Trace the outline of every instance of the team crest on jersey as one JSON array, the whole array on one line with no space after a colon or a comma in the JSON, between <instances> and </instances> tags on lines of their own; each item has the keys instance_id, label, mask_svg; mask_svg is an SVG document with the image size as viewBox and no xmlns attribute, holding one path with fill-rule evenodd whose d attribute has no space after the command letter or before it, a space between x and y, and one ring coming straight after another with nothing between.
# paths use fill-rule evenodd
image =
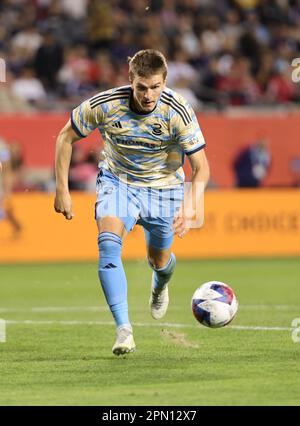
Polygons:
<instances>
[{"instance_id":1,"label":"team crest on jersey","mask_svg":"<svg viewBox=\"0 0 300 426\"><path fill-rule=\"evenodd\" d=\"M198 137L195 137L189 140L189 145L196 145L200 143L200 141Z\"/></svg>"},{"instance_id":2,"label":"team crest on jersey","mask_svg":"<svg viewBox=\"0 0 300 426\"><path fill-rule=\"evenodd\" d=\"M163 133L161 129L162 127L162 125L158 123L156 123L152 125L152 130L153 128L152 132L153 134L158 136L162 134Z\"/></svg>"}]
</instances>

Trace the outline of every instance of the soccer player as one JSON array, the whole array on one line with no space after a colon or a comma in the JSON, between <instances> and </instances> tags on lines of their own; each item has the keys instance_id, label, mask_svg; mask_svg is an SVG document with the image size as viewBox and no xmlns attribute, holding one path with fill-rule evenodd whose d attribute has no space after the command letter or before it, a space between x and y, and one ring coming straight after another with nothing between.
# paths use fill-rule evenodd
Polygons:
<instances>
[{"instance_id":1,"label":"soccer player","mask_svg":"<svg viewBox=\"0 0 300 426\"><path fill-rule=\"evenodd\" d=\"M186 154L192 169L192 186L187 196L187 206L195 206L196 188L197 184L206 185L209 175L209 167L204 151L205 142L193 110L181 96L166 87L167 65L165 57L158 51L149 49L137 52L129 61L129 75L130 85L116 88L100 93L82 103L72 111L71 118L59 134L56 147L56 195L54 205L56 212L61 213L69 220L73 217L72 202L68 187L68 174L73 142L85 137L98 127L104 141L104 159L101 165L97 180L97 197L95 212L98 228L99 265L98 274L106 299L117 326L115 343L111 351L116 355L135 351L135 343L128 313L127 296L127 282L121 259L121 251L124 238L137 223L143 226L146 240L149 265L153 269L150 300L151 315L155 319L161 319L165 314L169 303L168 286L177 261L171 250L174 234L182 238L189 229L189 222L183 202L184 193L183 189L184 175L182 166Z\"/></svg>"},{"instance_id":2,"label":"soccer player","mask_svg":"<svg viewBox=\"0 0 300 426\"><path fill-rule=\"evenodd\" d=\"M0 140L0 220L5 219L8 221L12 228L14 233L14 237L18 237L21 231L21 225L15 214L15 212L11 200L12 191L13 183L13 173L11 165L11 156L9 148L6 143L2 140Z\"/></svg>"}]
</instances>

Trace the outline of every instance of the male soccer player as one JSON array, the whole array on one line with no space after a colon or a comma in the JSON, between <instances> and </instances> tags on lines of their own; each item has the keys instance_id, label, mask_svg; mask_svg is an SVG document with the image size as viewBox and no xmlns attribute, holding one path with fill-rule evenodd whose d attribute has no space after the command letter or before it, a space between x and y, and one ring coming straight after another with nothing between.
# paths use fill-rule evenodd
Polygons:
<instances>
[{"instance_id":1,"label":"male soccer player","mask_svg":"<svg viewBox=\"0 0 300 426\"><path fill-rule=\"evenodd\" d=\"M165 57L158 51L148 49L136 53L129 61L129 77L131 85L116 88L100 93L85 101L72 111L71 118L58 135L56 150L56 195L54 205L56 212L61 213L69 220L73 217L72 203L68 187L68 174L73 142L86 136L98 127L104 141L104 157L97 181L97 197L95 212L98 227L99 267L99 278L108 304L117 326L116 340L111 351L116 355L135 351L135 344L128 314L127 295L127 283L121 259L121 251L124 238L137 223L143 226L146 239L148 260L153 270L150 301L151 314L154 319L161 319L165 314L169 303L168 284L175 267L176 259L171 250L174 234L182 238L188 230L186 210L182 208L184 174L182 168L184 154L188 156L192 169L192 188L188 195L187 204L195 205L196 185L208 183L209 169L204 150L205 142L193 110L181 96L166 87L167 65Z\"/></svg>"},{"instance_id":2,"label":"male soccer player","mask_svg":"<svg viewBox=\"0 0 300 426\"><path fill-rule=\"evenodd\" d=\"M11 198L13 182L13 178L11 164L11 156L9 148L6 143L2 140L0 140L0 219L6 219L12 227L15 237L18 237L21 230L21 226L16 216L11 202Z\"/></svg>"}]
</instances>

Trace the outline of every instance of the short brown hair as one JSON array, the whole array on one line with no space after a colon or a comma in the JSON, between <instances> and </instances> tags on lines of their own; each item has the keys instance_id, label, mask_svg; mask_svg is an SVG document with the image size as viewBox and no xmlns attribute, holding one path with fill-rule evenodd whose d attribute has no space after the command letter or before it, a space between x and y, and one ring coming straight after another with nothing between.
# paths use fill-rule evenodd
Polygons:
<instances>
[{"instance_id":1,"label":"short brown hair","mask_svg":"<svg viewBox=\"0 0 300 426\"><path fill-rule=\"evenodd\" d=\"M156 50L150 49L145 49L137 52L132 58L128 58L129 64L129 72L131 79L136 75L147 78L155 74L162 74L164 79L166 79L168 67L167 66L167 62L165 56L160 52Z\"/></svg>"}]
</instances>

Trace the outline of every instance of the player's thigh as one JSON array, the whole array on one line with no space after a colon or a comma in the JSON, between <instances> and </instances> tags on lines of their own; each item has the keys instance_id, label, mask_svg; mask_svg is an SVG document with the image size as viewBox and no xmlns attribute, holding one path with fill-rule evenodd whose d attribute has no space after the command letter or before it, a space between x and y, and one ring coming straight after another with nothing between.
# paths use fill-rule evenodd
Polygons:
<instances>
[{"instance_id":1,"label":"player's thigh","mask_svg":"<svg viewBox=\"0 0 300 426\"><path fill-rule=\"evenodd\" d=\"M128 201L128 190L126 184L121 183L114 175L107 171L100 170L97 180L97 200L95 206L95 218L97 222L99 232L113 232L118 235L123 236L131 230L135 224L138 213L138 207Z\"/></svg>"},{"instance_id":2,"label":"player's thigh","mask_svg":"<svg viewBox=\"0 0 300 426\"><path fill-rule=\"evenodd\" d=\"M149 262L158 269L162 268L168 263L171 252L171 248L174 238L174 232L173 225L174 217L181 205L183 196L183 189L181 185L176 189L161 190L149 189L148 194L148 200L145 196L142 200L142 213L145 213L140 219L139 223L143 226L147 245L147 250ZM150 198L150 203L147 202ZM149 191L151 196L149 197Z\"/></svg>"},{"instance_id":3,"label":"player's thigh","mask_svg":"<svg viewBox=\"0 0 300 426\"><path fill-rule=\"evenodd\" d=\"M171 251L171 247L173 242L174 236L172 225L170 222L163 223L160 218L160 223L156 224L154 218L147 219L143 221L143 225L147 248L147 256L150 263L157 269L163 268L168 262L170 257Z\"/></svg>"}]
</instances>

